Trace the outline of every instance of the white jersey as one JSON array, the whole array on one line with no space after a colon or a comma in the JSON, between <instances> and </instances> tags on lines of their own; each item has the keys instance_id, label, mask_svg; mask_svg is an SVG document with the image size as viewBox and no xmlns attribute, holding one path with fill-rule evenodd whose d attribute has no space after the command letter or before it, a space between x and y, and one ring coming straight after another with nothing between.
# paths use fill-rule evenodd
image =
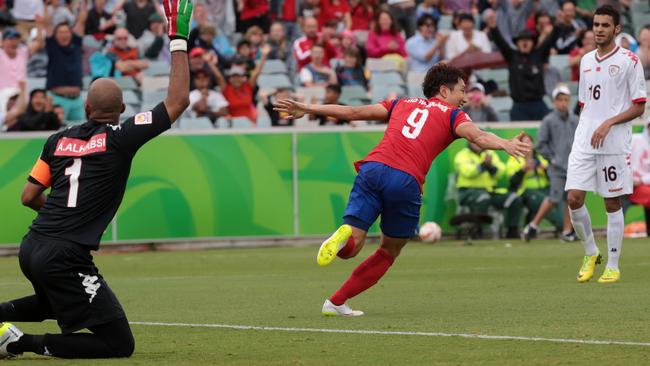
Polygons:
<instances>
[{"instance_id":1,"label":"white jersey","mask_svg":"<svg viewBox=\"0 0 650 366\"><path fill-rule=\"evenodd\" d=\"M629 154L631 150L631 121L612 126L601 148L595 150L591 146L591 139L594 132L604 121L629 109L633 103L646 103L646 86L643 67L635 54L618 46L608 54L599 58L596 50L589 52L582 57L580 65L579 98L580 105L583 106L572 149L578 151L589 154Z\"/></svg>"}]
</instances>

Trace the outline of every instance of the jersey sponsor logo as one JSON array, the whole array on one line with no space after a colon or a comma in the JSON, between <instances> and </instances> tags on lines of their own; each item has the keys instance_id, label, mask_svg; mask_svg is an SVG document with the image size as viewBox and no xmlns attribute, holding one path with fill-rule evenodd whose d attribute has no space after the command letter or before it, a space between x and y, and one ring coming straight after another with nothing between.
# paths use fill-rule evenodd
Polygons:
<instances>
[{"instance_id":1,"label":"jersey sponsor logo","mask_svg":"<svg viewBox=\"0 0 650 366\"><path fill-rule=\"evenodd\" d=\"M590 68L586 68L588 69L583 70L583 73L591 72L593 70Z\"/></svg>"},{"instance_id":2,"label":"jersey sponsor logo","mask_svg":"<svg viewBox=\"0 0 650 366\"><path fill-rule=\"evenodd\" d=\"M101 287L101 283L97 283L98 280L98 276L85 275L81 273L78 273L79 276L83 278L82 284L85 288L85 292L90 295L89 299L89 303L92 303L93 299L97 294L97 290Z\"/></svg>"},{"instance_id":3,"label":"jersey sponsor logo","mask_svg":"<svg viewBox=\"0 0 650 366\"><path fill-rule=\"evenodd\" d=\"M609 75L613 77L614 76L618 74L620 70L620 67L617 65L609 65Z\"/></svg>"},{"instance_id":4,"label":"jersey sponsor logo","mask_svg":"<svg viewBox=\"0 0 650 366\"><path fill-rule=\"evenodd\" d=\"M75 157L88 155L94 153L106 151L106 132L92 136L88 141L84 141L84 140L66 137L62 137L58 142L54 154L56 156L73 156Z\"/></svg>"},{"instance_id":5,"label":"jersey sponsor logo","mask_svg":"<svg viewBox=\"0 0 650 366\"><path fill-rule=\"evenodd\" d=\"M623 190L623 188L617 188L615 189L610 189L607 191L612 192L618 192Z\"/></svg>"},{"instance_id":6,"label":"jersey sponsor logo","mask_svg":"<svg viewBox=\"0 0 650 366\"><path fill-rule=\"evenodd\" d=\"M151 110L146 112L138 113L134 118L134 124L136 125L140 125L151 124L152 122L152 114Z\"/></svg>"}]
</instances>

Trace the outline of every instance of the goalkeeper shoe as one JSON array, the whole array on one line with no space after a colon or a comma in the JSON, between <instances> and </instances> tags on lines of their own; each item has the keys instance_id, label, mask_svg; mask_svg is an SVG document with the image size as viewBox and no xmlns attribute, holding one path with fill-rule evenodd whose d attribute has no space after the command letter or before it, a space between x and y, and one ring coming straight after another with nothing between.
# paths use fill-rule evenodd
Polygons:
<instances>
[{"instance_id":1,"label":"goalkeeper shoe","mask_svg":"<svg viewBox=\"0 0 650 366\"><path fill-rule=\"evenodd\" d=\"M329 264L333 261L336 256L338 252L348 240L352 234L352 229L350 225L344 224L333 234L326 240L322 244L319 249L317 256L317 262L319 266L325 266Z\"/></svg>"},{"instance_id":2,"label":"goalkeeper shoe","mask_svg":"<svg viewBox=\"0 0 650 366\"><path fill-rule=\"evenodd\" d=\"M602 276L598 279L598 283L611 283L618 282L620 279L620 270L615 269L611 268L606 268Z\"/></svg>"},{"instance_id":3,"label":"goalkeeper shoe","mask_svg":"<svg viewBox=\"0 0 650 366\"><path fill-rule=\"evenodd\" d=\"M326 316L343 316L354 317L364 315L363 311L353 310L345 303L341 305L336 305L332 303L328 298L323 305L322 310L322 314Z\"/></svg>"},{"instance_id":4,"label":"goalkeeper shoe","mask_svg":"<svg viewBox=\"0 0 650 366\"><path fill-rule=\"evenodd\" d=\"M583 257L583 262L577 277L577 281L582 283L590 280L593 276L596 265L601 263L602 257L600 254L597 254L592 256L587 255Z\"/></svg>"},{"instance_id":5,"label":"goalkeeper shoe","mask_svg":"<svg viewBox=\"0 0 650 366\"><path fill-rule=\"evenodd\" d=\"M0 323L2 325L0 328L0 359L13 358L18 356L7 351L7 346L12 343L18 340L23 336L23 332L21 331L11 323Z\"/></svg>"}]
</instances>

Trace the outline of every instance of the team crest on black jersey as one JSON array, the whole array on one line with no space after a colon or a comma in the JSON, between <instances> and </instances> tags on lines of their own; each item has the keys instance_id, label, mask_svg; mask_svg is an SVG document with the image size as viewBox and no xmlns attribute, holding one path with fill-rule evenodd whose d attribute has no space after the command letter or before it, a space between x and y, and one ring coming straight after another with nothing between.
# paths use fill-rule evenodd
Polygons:
<instances>
[{"instance_id":1,"label":"team crest on black jersey","mask_svg":"<svg viewBox=\"0 0 650 366\"><path fill-rule=\"evenodd\" d=\"M152 122L152 115L151 111L146 112L138 113L134 118L134 124L136 125L140 125L151 124Z\"/></svg>"},{"instance_id":2,"label":"team crest on black jersey","mask_svg":"<svg viewBox=\"0 0 650 366\"><path fill-rule=\"evenodd\" d=\"M617 65L610 65L609 68L609 75L613 77L614 76L618 74L620 70L620 67Z\"/></svg>"}]
</instances>

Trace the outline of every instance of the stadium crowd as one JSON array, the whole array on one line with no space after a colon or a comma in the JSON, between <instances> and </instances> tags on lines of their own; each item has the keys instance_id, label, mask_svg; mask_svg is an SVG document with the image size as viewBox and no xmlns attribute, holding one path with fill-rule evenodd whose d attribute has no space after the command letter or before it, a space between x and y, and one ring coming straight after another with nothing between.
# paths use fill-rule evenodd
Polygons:
<instances>
[{"instance_id":1,"label":"stadium crowd","mask_svg":"<svg viewBox=\"0 0 650 366\"><path fill-rule=\"evenodd\" d=\"M590 25L594 8L608 3L621 11L623 32L617 38L617 44L636 53L650 80L650 5L639 0L385 0L195 0L190 37L191 102L179 128L193 128L355 124L367 122L330 119L314 115L295 121L272 109L275 101L293 97L313 103L363 104L401 96L422 97L421 83L428 68L442 61L465 69L469 75L468 102L463 108L475 122L548 120L552 123L573 123L577 109L578 68L582 55L596 48ZM159 0L0 0L0 22L2 41L0 52L0 126L2 131L54 130L85 120L83 102L89 82L98 77L114 77L125 91L124 97L127 108L123 117L152 108L166 91L170 57L163 13ZM528 207L527 221L534 229L546 214L556 228L568 235L567 228L554 204L562 200L561 193L549 192L549 182L567 170L538 144L539 153L521 161L503 162L470 146L456 157L460 204L476 209L478 201L506 210L506 224L509 236L519 235L519 224L509 219ZM637 166L639 193L631 201L650 206L647 198L647 160ZM507 176L511 187L502 192L495 189L494 182L503 175ZM568 111L558 107L558 95L564 96ZM534 216L543 205L544 216ZM647 143L645 134L636 145Z\"/></svg>"},{"instance_id":2,"label":"stadium crowd","mask_svg":"<svg viewBox=\"0 0 650 366\"><path fill-rule=\"evenodd\" d=\"M540 120L552 110L551 92L559 82L570 87L572 105L576 105L577 69L581 56L596 47L589 26L594 8L608 2L623 12L623 32L616 42L637 53L650 78L650 18L646 2L593 0L323 0L197 0L194 12L190 39L193 98L185 118L195 123L180 124L189 128L221 127L284 126L317 123L322 125L352 123L356 121L334 121L314 116L296 122L272 111L273 100L292 97L308 101L360 104L397 96L421 96L420 84L428 67L443 61L466 69L470 75L469 103L463 108L476 121ZM4 75L0 82L0 123L3 131L50 130L84 120L83 99L89 82L98 77L115 77L126 92L127 114L150 108L160 93L170 58L161 7L157 0L0 0L0 25L3 29L0 65Z\"/></svg>"}]
</instances>

